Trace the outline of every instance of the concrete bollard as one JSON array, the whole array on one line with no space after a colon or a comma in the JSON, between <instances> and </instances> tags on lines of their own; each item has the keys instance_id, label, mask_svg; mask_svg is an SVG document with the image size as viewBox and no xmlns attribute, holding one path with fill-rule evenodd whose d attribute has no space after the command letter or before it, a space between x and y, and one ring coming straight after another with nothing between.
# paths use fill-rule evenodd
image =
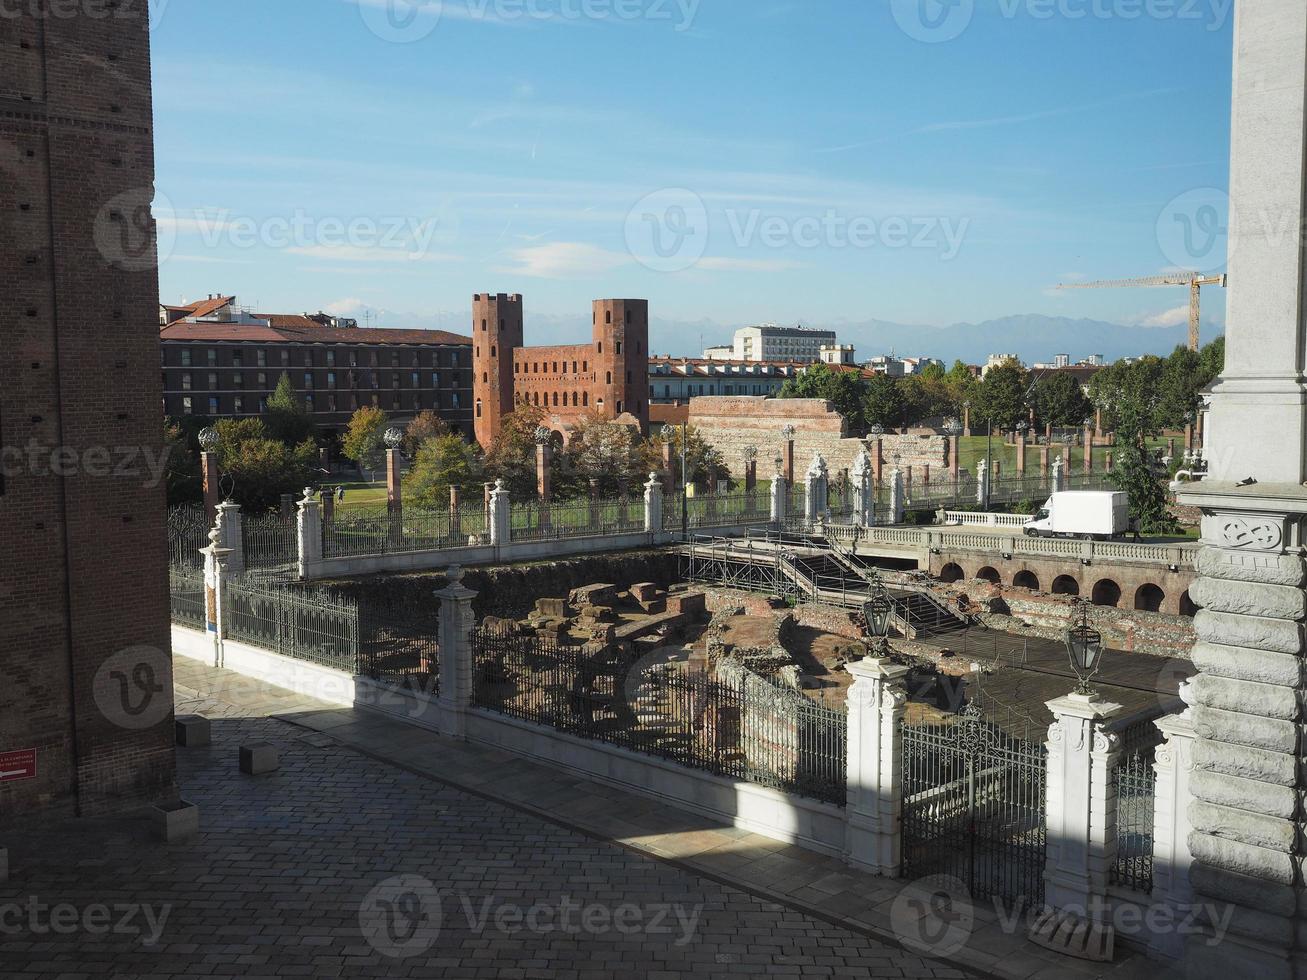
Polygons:
<instances>
[{"instance_id":1,"label":"concrete bollard","mask_svg":"<svg viewBox=\"0 0 1307 980\"><path fill-rule=\"evenodd\" d=\"M241 772L250 775L259 775L273 772L279 768L278 755L277 749L273 744L265 742L259 742L241 746L239 750L239 767Z\"/></svg>"}]
</instances>

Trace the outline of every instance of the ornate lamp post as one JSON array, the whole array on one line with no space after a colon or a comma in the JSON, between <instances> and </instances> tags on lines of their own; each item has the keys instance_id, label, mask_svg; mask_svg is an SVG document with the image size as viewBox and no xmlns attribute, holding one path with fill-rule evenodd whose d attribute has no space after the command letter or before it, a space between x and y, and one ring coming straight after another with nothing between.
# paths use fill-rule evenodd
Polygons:
<instances>
[{"instance_id":1,"label":"ornate lamp post","mask_svg":"<svg viewBox=\"0 0 1307 980\"><path fill-rule=\"evenodd\" d=\"M383 441L386 448L387 500L389 513L393 517L399 515L402 511L401 486L401 458L400 449L404 440L404 432L396 427L390 427L383 433Z\"/></svg>"},{"instance_id":2,"label":"ornate lamp post","mask_svg":"<svg viewBox=\"0 0 1307 980\"><path fill-rule=\"evenodd\" d=\"M890 618L893 610L893 604L877 574L874 578L870 596L863 605L863 612L870 631L875 640L876 657L883 657L889 653L888 635Z\"/></svg>"},{"instance_id":3,"label":"ornate lamp post","mask_svg":"<svg viewBox=\"0 0 1307 980\"><path fill-rule=\"evenodd\" d=\"M202 475L203 497L206 522L212 528L220 499L220 480L217 451L221 441L220 433L214 427L204 427L197 436L201 452L200 458Z\"/></svg>"},{"instance_id":4,"label":"ornate lamp post","mask_svg":"<svg viewBox=\"0 0 1307 980\"><path fill-rule=\"evenodd\" d=\"M960 438L963 428L961 421L955 417L948 417L943 424L943 430L949 440L949 453L950 473L956 483L960 472Z\"/></svg>"},{"instance_id":5,"label":"ornate lamp post","mask_svg":"<svg viewBox=\"0 0 1307 980\"><path fill-rule=\"evenodd\" d=\"M1065 641L1071 664L1079 680L1076 690L1077 694L1088 695L1094 693L1089 681L1098 673L1101 665L1102 635L1090 626L1088 615L1088 602L1082 599L1078 603L1081 608L1081 622L1066 631Z\"/></svg>"}]
</instances>

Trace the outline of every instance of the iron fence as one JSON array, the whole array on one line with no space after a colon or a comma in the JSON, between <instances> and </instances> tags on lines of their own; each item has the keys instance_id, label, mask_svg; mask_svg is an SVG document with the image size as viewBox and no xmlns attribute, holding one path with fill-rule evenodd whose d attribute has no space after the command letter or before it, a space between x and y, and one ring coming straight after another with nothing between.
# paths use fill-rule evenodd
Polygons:
<instances>
[{"instance_id":1,"label":"iron fence","mask_svg":"<svg viewBox=\"0 0 1307 980\"><path fill-rule=\"evenodd\" d=\"M192 570L171 568L169 577L170 581L171 621L204 631L207 626L206 594L203 574Z\"/></svg>"},{"instance_id":2,"label":"iron fence","mask_svg":"<svg viewBox=\"0 0 1307 980\"><path fill-rule=\"evenodd\" d=\"M364 516L353 513L338 514L323 523L323 554L325 558L408 553L467 546L474 541L487 541L485 507L479 503L462 505L456 510L423 510L406 506L400 513Z\"/></svg>"},{"instance_id":3,"label":"iron fence","mask_svg":"<svg viewBox=\"0 0 1307 980\"><path fill-rule=\"evenodd\" d=\"M688 498L689 528L728 527L767 519L770 515L770 493L760 493L756 489L752 492L742 491L724 494L704 494Z\"/></svg>"},{"instance_id":4,"label":"iron fence","mask_svg":"<svg viewBox=\"0 0 1307 980\"><path fill-rule=\"evenodd\" d=\"M1156 790L1156 775L1153 765L1152 749L1131 752L1120 759L1115 773L1116 793L1117 855L1111 873L1112 882L1137 891L1151 893L1153 883L1154 817Z\"/></svg>"},{"instance_id":5,"label":"iron fence","mask_svg":"<svg viewBox=\"0 0 1307 980\"><path fill-rule=\"evenodd\" d=\"M224 635L278 654L353 673L357 666L359 643L359 613L357 603L348 597L321 592L312 592L288 585L234 578L222 583Z\"/></svg>"},{"instance_id":6,"label":"iron fence","mask_svg":"<svg viewBox=\"0 0 1307 980\"><path fill-rule=\"evenodd\" d=\"M405 598L391 595L366 595L357 600L359 631L358 658L359 672L374 679L401 684L434 696L439 691L439 626L438 605L416 606Z\"/></svg>"},{"instance_id":7,"label":"iron fence","mask_svg":"<svg viewBox=\"0 0 1307 980\"><path fill-rule=\"evenodd\" d=\"M531 541L621 534L643 532L645 524L643 499L619 497L600 499L575 499L567 501L532 501L514 504L511 509L511 541Z\"/></svg>"},{"instance_id":8,"label":"iron fence","mask_svg":"<svg viewBox=\"0 0 1307 980\"><path fill-rule=\"evenodd\" d=\"M473 635L474 705L580 737L604 742L730 778L755 782L840 805L845 802L847 728L843 712L800 703L776 690L752 691L738 678L712 677L681 663L648 664L612 648L593 654L508 627L480 627Z\"/></svg>"},{"instance_id":9,"label":"iron fence","mask_svg":"<svg viewBox=\"0 0 1307 980\"><path fill-rule=\"evenodd\" d=\"M241 524L245 569L257 571L288 571L298 564L298 542L297 519L293 517L285 517L277 512L263 515L242 515Z\"/></svg>"},{"instance_id":10,"label":"iron fence","mask_svg":"<svg viewBox=\"0 0 1307 980\"><path fill-rule=\"evenodd\" d=\"M170 567L176 569L198 569L203 567L204 557L199 551L209 545L209 530L203 506L177 506L169 509L167 519Z\"/></svg>"}]
</instances>

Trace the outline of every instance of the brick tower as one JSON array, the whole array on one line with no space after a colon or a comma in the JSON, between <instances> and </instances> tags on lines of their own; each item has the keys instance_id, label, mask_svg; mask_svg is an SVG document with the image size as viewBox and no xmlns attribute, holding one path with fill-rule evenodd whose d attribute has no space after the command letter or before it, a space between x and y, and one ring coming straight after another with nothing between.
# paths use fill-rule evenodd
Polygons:
<instances>
[{"instance_id":1,"label":"brick tower","mask_svg":"<svg viewBox=\"0 0 1307 980\"><path fill-rule=\"evenodd\" d=\"M50 12L50 0L18 4L5 21L0 57L0 390L0 742L0 815L41 808L85 814L119 811L174 794L172 691L164 486L145 463L160 460L162 429L156 240L150 209L154 177L148 7L143 3L115 5L111 16L96 15L93 4Z\"/></svg>"},{"instance_id":2,"label":"brick tower","mask_svg":"<svg viewBox=\"0 0 1307 980\"><path fill-rule=\"evenodd\" d=\"M474 374L474 424L476 439L481 446L489 447L499 433L503 418L513 410L514 392L513 349L523 346L524 337L522 296L518 294L474 294L472 334Z\"/></svg>"},{"instance_id":3,"label":"brick tower","mask_svg":"<svg viewBox=\"0 0 1307 980\"><path fill-rule=\"evenodd\" d=\"M648 300L604 299L593 302L593 338L596 360L594 388L598 400L602 400L602 414L612 418L627 412L640 421L642 431L648 430Z\"/></svg>"}]
</instances>

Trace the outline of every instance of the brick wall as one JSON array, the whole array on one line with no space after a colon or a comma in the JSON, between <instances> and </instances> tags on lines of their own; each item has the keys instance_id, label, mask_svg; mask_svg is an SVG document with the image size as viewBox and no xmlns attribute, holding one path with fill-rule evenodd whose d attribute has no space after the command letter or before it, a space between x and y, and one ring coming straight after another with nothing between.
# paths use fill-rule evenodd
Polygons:
<instances>
[{"instance_id":1,"label":"brick wall","mask_svg":"<svg viewBox=\"0 0 1307 980\"><path fill-rule=\"evenodd\" d=\"M761 396L704 396L692 398L689 405L689 422L703 438L720 451L733 476L740 477L744 470L743 451L747 445L758 449L760 479L770 479L774 471L773 460L783 447L782 427L795 426L795 463L796 481L805 472L814 454L821 453L833 474L851 466L854 458L866 445L863 440L848 437L846 423L827 400L819 399L772 399Z\"/></svg>"},{"instance_id":2,"label":"brick wall","mask_svg":"<svg viewBox=\"0 0 1307 980\"><path fill-rule=\"evenodd\" d=\"M142 456L161 452L162 422L154 229L149 210L154 175L147 5L121 5L112 16L89 17L63 6L59 16L41 16L45 5L23 3L6 20L0 58L0 209L6 223L0 239L0 292L6 335L0 354L0 442L6 471L0 518L0 751L36 749L37 777L0 783L0 815L42 807L88 814L124 809L174 793L164 487L150 481ZM59 476L49 465L58 450Z\"/></svg>"}]
</instances>

